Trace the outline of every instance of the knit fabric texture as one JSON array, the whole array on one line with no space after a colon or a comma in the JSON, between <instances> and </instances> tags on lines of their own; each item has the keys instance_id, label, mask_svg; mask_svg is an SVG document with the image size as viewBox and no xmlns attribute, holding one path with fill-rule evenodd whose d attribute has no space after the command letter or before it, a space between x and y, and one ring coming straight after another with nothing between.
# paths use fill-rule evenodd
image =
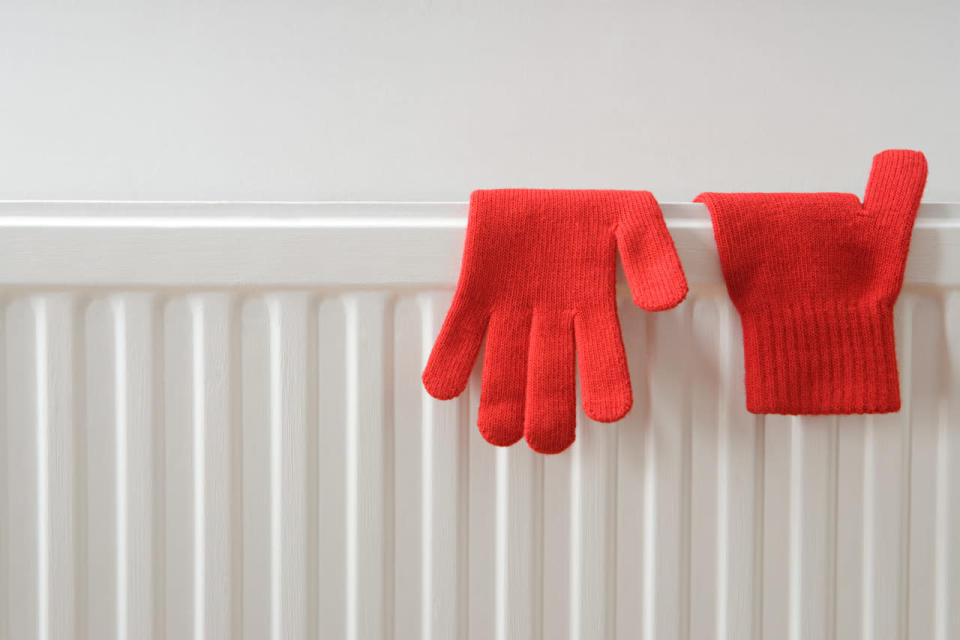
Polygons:
<instances>
[{"instance_id":1,"label":"knit fabric texture","mask_svg":"<svg viewBox=\"0 0 960 640\"><path fill-rule=\"evenodd\" d=\"M475 191L472 195L461 272L455 295L423 374L424 387L434 398L451 399L464 390L485 334L486 340L477 426L485 439L496 445L511 445L522 437L539 453L558 453L575 441L576 411L575 363L579 364L584 413L593 420L610 423L623 417L632 406L632 395L616 306L616 254L619 249L635 303L651 311L675 307L685 296L688 288L675 249L655 198L645 191L503 189Z\"/></svg>"},{"instance_id":2,"label":"knit fabric texture","mask_svg":"<svg viewBox=\"0 0 960 640\"><path fill-rule=\"evenodd\" d=\"M756 413L801 414L885 413L900 410L900 400L893 323L893 307L902 285L911 233L926 179L927 165L922 152L890 149L875 156L863 203L852 193L703 193L695 200L709 207L727 291L739 312L743 330L747 410Z\"/></svg>"}]
</instances>

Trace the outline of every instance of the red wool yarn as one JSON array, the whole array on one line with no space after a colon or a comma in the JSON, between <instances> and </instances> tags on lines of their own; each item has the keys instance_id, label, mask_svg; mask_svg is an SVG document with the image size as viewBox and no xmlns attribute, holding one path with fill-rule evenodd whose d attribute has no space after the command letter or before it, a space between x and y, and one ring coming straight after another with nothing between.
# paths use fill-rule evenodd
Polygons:
<instances>
[{"instance_id":1,"label":"red wool yarn","mask_svg":"<svg viewBox=\"0 0 960 640\"><path fill-rule=\"evenodd\" d=\"M890 149L875 156L863 203L852 193L703 193L696 200L709 206L727 290L742 319L747 409L754 413L803 414L838 414L898 412L900 404L892 310L902 285L911 232L927 176L927 165L922 152Z\"/></svg>"},{"instance_id":2,"label":"red wool yarn","mask_svg":"<svg viewBox=\"0 0 960 640\"><path fill-rule=\"evenodd\" d=\"M471 196L465 248L457 290L423 374L424 387L434 397L445 400L459 395L465 387L485 333L486 340L478 425L484 438L495 445L508 446L524 437L531 448L542 453L558 453L571 445L575 438L576 408L575 362L579 363L584 413L595 421L612 422L622 418L632 406L632 395L616 307L616 254L619 249L635 302L651 312L675 307L686 295L687 286L675 248L654 197L645 191L502 189L475 191Z\"/></svg>"}]
</instances>

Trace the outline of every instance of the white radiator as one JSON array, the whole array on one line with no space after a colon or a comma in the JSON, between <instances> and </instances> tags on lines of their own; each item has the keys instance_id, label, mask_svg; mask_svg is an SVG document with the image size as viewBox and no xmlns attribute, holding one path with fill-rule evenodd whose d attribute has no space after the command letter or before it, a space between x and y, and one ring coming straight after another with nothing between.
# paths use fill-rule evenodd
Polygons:
<instances>
[{"instance_id":1,"label":"white radiator","mask_svg":"<svg viewBox=\"0 0 960 640\"><path fill-rule=\"evenodd\" d=\"M488 446L476 431L477 377L461 400L443 403L427 398L418 379L457 278L466 212L463 204L0 203L0 417L0 640L119 639L529 639L938 639L960 638L960 205L924 205L917 226L896 324L903 411L878 417L762 418L745 413L739 322L724 290L706 210L696 204L663 206L692 288L688 301L669 313L644 313L622 296L622 321L636 400L629 417L613 426L581 421L575 446L557 457L535 455L522 442L508 450Z\"/></svg>"}]
</instances>

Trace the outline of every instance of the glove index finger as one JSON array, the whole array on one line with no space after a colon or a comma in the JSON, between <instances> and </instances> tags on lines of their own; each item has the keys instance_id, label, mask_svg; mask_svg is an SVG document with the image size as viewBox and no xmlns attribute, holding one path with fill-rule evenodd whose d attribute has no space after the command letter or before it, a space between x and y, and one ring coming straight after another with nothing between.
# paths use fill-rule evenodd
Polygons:
<instances>
[{"instance_id":1,"label":"glove index finger","mask_svg":"<svg viewBox=\"0 0 960 640\"><path fill-rule=\"evenodd\" d=\"M575 318L575 338L583 407L586 415L593 420L600 422L613 422L621 419L629 412L633 402L627 362L617 312L613 310L579 312Z\"/></svg>"},{"instance_id":2,"label":"glove index finger","mask_svg":"<svg viewBox=\"0 0 960 640\"><path fill-rule=\"evenodd\" d=\"M454 398L462 393L467 384L487 327L489 316L486 311L455 297L453 304L447 314L423 372L422 379L426 391L433 397L443 400Z\"/></svg>"}]
</instances>

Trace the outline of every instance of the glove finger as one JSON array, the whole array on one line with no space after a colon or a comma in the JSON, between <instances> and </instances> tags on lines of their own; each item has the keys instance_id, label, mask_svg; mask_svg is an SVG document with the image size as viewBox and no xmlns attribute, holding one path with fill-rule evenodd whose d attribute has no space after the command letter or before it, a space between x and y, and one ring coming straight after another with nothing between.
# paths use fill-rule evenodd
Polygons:
<instances>
[{"instance_id":1,"label":"glove finger","mask_svg":"<svg viewBox=\"0 0 960 640\"><path fill-rule=\"evenodd\" d=\"M445 319L422 375L423 386L431 396L443 400L454 398L462 393L467 384L482 341L488 320L487 316L476 309L455 299Z\"/></svg>"},{"instance_id":2,"label":"glove finger","mask_svg":"<svg viewBox=\"0 0 960 640\"><path fill-rule=\"evenodd\" d=\"M575 358L573 312L550 312L534 311L530 337L524 431L525 438L531 448L541 453L557 453L569 447L575 441L576 413Z\"/></svg>"},{"instance_id":3,"label":"glove finger","mask_svg":"<svg viewBox=\"0 0 960 640\"><path fill-rule=\"evenodd\" d=\"M635 303L648 311L659 311L674 307L684 299L689 290L674 243L668 231L659 206L651 193L643 192L636 204L623 214L617 227L616 236L618 248L628 283Z\"/></svg>"},{"instance_id":4,"label":"glove finger","mask_svg":"<svg viewBox=\"0 0 960 640\"><path fill-rule=\"evenodd\" d=\"M600 422L613 422L625 416L632 406L632 395L628 370L619 321L615 311L579 313L575 320L576 349L580 375L581 392L584 411L589 418Z\"/></svg>"},{"instance_id":5,"label":"glove finger","mask_svg":"<svg viewBox=\"0 0 960 640\"><path fill-rule=\"evenodd\" d=\"M912 225L925 185L927 173L927 165L924 155L920 152L905 150L888 150L877 154L874 158L863 202L863 210L870 214L880 216L881 221L887 223Z\"/></svg>"},{"instance_id":6,"label":"glove finger","mask_svg":"<svg viewBox=\"0 0 960 640\"><path fill-rule=\"evenodd\" d=\"M495 445L504 446L512 445L524 435L524 411L531 318L529 314L506 312L493 314L488 327L483 367L481 395L478 413L478 427L485 440Z\"/></svg>"}]
</instances>

